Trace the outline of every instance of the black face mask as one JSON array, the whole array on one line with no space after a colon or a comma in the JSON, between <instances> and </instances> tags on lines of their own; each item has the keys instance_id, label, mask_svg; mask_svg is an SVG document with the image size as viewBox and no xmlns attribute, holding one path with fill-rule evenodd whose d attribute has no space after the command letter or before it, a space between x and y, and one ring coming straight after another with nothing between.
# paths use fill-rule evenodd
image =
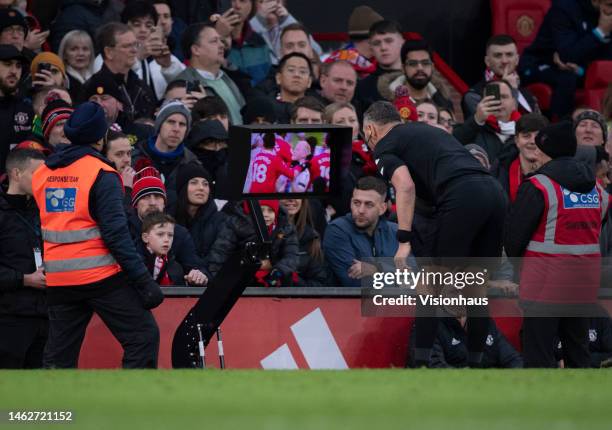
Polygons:
<instances>
[{"instance_id":1,"label":"black face mask","mask_svg":"<svg viewBox=\"0 0 612 430\"><path fill-rule=\"evenodd\" d=\"M199 160L202 164L211 174L211 175L216 176L216 172L218 168L225 164L227 159L227 149L222 149L218 151L215 151L203 149L197 149L193 152L195 152Z\"/></svg>"}]
</instances>

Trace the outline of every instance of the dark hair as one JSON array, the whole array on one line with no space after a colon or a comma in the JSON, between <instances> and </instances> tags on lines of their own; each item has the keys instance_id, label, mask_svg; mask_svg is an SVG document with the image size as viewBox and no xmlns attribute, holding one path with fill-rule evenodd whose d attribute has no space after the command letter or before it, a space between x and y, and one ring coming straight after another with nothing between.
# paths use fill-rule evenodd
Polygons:
<instances>
[{"instance_id":1,"label":"dark hair","mask_svg":"<svg viewBox=\"0 0 612 430\"><path fill-rule=\"evenodd\" d=\"M366 111L363 116L363 122L369 121L379 125L383 125L395 122L401 122L401 117L399 113L393 104L387 101L377 101L371 105Z\"/></svg>"},{"instance_id":2,"label":"dark hair","mask_svg":"<svg viewBox=\"0 0 612 430\"><path fill-rule=\"evenodd\" d=\"M287 61L294 57L297 57L305 60L307 63L309 70L310 75L312 78L313 74L313 69L311 60L305 55L303 53L297 52L293 52L288 54L287 54L280 59L278 66L278 72L276 73L281 73Z\"/></svg>"},{"instance_id":3,"label":"dark hair","mask_svg":"<svg viewBox=\"0 0 612 430\"><path fill-rule=\"evenodd\" d=\"M294 23L290 24L283 28L280 34L280 36L279 40L283 41L282 40L284 36L287 32L294 31L300 31L304 32L309 40L309 44L310 42L310 38L311 34L303 24L298 22Z\"/></svg>"},{"instance_id":4,"label":"dark hair","mask_svg":"<svg viewBox=\"0 0 612 430\"><path fill-rule=\"evenodd\" d=\"M375 23L370 27L369 32L369 37L376 35L391 33L396 33L402 35L402 29L399 23L395 21L386 20L382 20Z\"/></svg>"},{"instance_id":5,"label":"dark hair","mask_svg":"<svg viewBox=\"0 0 612 430\"><path fill-rule=\"evenodd\" d=\"M115 37L132 31L130 27L126 24L118 22L111 22L100 27L96 33L96 45L98 50L101 54L104 59L105 57L104 49L107 47L115 47L117 42Z\"/></svg>"},{"instance_id":6,"label":"dark hair","mask_svg":"<svg viewBox=\"0 0 612 430\"><path fill-rule=\"evenodd\" d=\"M297 113L299 108L306 108L323 114L325 107L319 100L312 96L305 96L295 101L295 102L291 107L291 122L295 121L297 117Z\"/></svg>"},{"instance_id":7,"label":"dark hair","mask_svg":"<svg viewBox=\"0 0 612 430\"><path fill-rule=\"evenodd\" d=\"M271 149L275 147L276 145L276 141L275 134L272 132L266 132L263 137L263 147L267 149Z\"/></svg>"},{"instance_id":8,"label":"dark hair","mask_svg":"<svg viewBox=\"0 0 612 430\"><path fill-rule=\"evenodd\" d=\"M194 106L192 110L192 122L196 123L195 122L206 119L209 117L217 115L225 116L229 116L229 111L226 105L222 99L216 96L207 96L197 101Z\"/></svg>"},{"instance_id":9,"label":"dark hair","mask_svg":"<svg viewBox=\"0 0 612 430\"><path fill-rule=\"evenodd\" d=\"M516 123L516 134L523 133L527 133L537 131L539 131L545 127L548 126L549 122L547 118L540 114L534 113L530 113L522 116Z\"/></svg>"},{"instance_id":10,"label":"dark hair","mask_svg":"<svg viewBox=\"0 0 612 430\"><path fill-rule=\"evenodd\" d=\"M194 222L206 211L210 204L215 204L213 194L214 194L213 183L209 182L209 186L210 190L208 200L203 205L199 206L193 218L191 217L188 211L190 204L188 196L188 187L186 186L182 188L178 194L177 203L175 213L177 223L189 229L190 229Z\"/></svg>"},{"instance_id":11,"label":"dark hair","mask_svg":"<svg viewBox=\"0 0 612 430\"><path fill-rule=\"evenodd\" d=\"M499 86L502 84L507 85L510 90L512 94L515 99L517 98L517 92L507 80L503 79L496 79L498 80L491 81L486 84L483 88L483 94L482 92L483 97L485 96L487 89L493 86Z\"/></svg>"},{"instance_id":12,"label":"dark hair","mask_svg":"<svg viewBox=\"0 0 612 430\"><path fill-rule=\"evenodd\" d=\"M44 160L45 158L44 154L41 151L33 149L14 149L8 153L6 160L5 167L6 171L8 172L12 169L16 168L22 170L29 164L30 160Z\"/></svg>"},{"instance_id":13,"label":"dark hair","mask_svg":"<svg viewBox=\"0 0 612 430\"><path fill-rule=\"evenodd\" d=\"M141 233L147 233L151 231L154 227L158 225L171 224L176 224L175 220L172 216L160 211L155 211L148 214L143 218L142 222Z\"/></svg>"},{"instance_id":14,"label":"dark hair","mask_svg":"<svg viewBox=\"0 0 612 430\"><path fill-rule=\"evenodd\" d=\"M153 2L141 0L134 0L127 2L121 14L121 22L126 23L133 21L140 18L151 17L153 20L156 26L158 22L158 15L156 10L153 5Z\"/></svg>"},{"instance_id":15,"label":"dark hair","mask_svg":"<svg viewBox=\"0 0 612 430\"><path fill-rule=\"evenodd\" d=\"M407 55L411 52L418 51L426 51L431 59L432 57L432 52L431 48L427 42L423 39L418 39L416 40L406 40L403 45L401 49L401 58L403 63L405 63Z\"/></svg>"},{"instance_id":16,"label":"dark hair","mask_svg":"<svg viewBox=\"0 0 612 430\"><path fill-rule=\"evenodd\" d=\"M512 44L516 45L516 41L512 36L505 34L498 34L492 36L487 40L485 52L493 45L500 46L504 46Z\"/></svg>"},{"instance_id":17,"label":"dark hair","mask_svg":"<svg viewBox=\"0 0 612 430\"><path fill-rule=\"evenodd\" d=\"M179 80L174 80L168 84L164 93L164 96L170 91L176 88L186 88L187 86L187 81L183 79L177 79Z\"/></svg>"},{"instance_id":18,"label":"dark hair","mask_svg":"<svg viewBox=\"0 0 612 430\"><path fill-rule=\"evenodd\" d=\"M307 225L314 229L312 210L308 199L301 199L302 204L299 210L295 215L292 222L298 234L298 237L301 238ZM308 250L308 254L318 263L323 263L323 255L321 247L321 238L317 235L310 243Z\"/></svg>"},{"instance_id":19,"label":"dark hair","mask_svg":"<svg viewBox=\"0 0 612 430\"><path fill-rule=\"evenodd\" d=\"M209 22L199 22L201 23L190 24L185 30L182 37L181 42L181 47L186 58L190 60L192 55L191 51L191 47L197 42L199 38L201 33L207 28L211 28L215 29L214 25Z\"/></svg>"},{"instance_id":20,"label":"dark hair","mask_svg":"<svg viewBox=\"0 0 612 430\"><path fill-rule=\"evenodd\" d=\"M158 4L164 4L168 6L169 6L172 14L172 7L169 1L170 0L152 0L151 2L153 5Z\"/></svg>"},{"instance_id":21,"label":"dark hair","mask_svg":"<svg viewBox=\"0 0 612 430\"><path fill-rule=\"evenodd\" d=\"M109 129L104 139L104 144L102 150L102 154L106 156L107 155L110 148L110 143L116 140L121 139L129 139L127 135L122 132L117 131L110 129Z\"/></svg>"},{"instance_id":22,"label":"dark hair","mask_svg":"<svg viewBox=\"0 0 612 430\"><path fill-rule=\"evenodd\" d=\"M388 189L386 182L380 178L373 176L364 176L359 179L356 184L354 189L358 190L367 191L372 190L378 193L386 202Z\"/></svg>"}]
</instances>

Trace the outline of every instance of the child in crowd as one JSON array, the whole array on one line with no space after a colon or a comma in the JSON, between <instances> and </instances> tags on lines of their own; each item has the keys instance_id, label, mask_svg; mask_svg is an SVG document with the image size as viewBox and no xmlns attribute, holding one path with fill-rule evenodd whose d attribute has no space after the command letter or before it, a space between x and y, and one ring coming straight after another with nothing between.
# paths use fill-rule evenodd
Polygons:
<instances>
[{"instance_id":1,"label":"child in crowd","mask_svg":"<svg viewBox=\"0 0 612 430\"><path fill-rule=\"evenodd\" d=\"M207 284L208 280L207 276L198 269L193 269L182 279L182 270L170 254L170 251L174 236L175 221L173 217L161 212L154 212L145 216L142 223L142 230L141 239L144 244L146 249L145 258L145 263L152 274L154 280L163 286L176 285L184 284L184 282L198 286L203 286Z\"/></svg>"}]
</instances>

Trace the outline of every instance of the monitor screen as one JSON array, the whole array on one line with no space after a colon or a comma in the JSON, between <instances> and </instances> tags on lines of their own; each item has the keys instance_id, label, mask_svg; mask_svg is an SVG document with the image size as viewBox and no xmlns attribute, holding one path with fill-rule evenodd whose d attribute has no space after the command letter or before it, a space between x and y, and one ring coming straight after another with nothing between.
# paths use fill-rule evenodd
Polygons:
<instances>
[{"instance_id":1,"label":"monitor screen","mask_svg":"<svg viewBox=\"0 0 612 430\"><path fill-rule=\"evenodd\" d=\"M239 192L241 198L261 198L322 197L334 194L339 186L339 182L348 169L351 153L351 129L347 127L328 126L285 125L281 126L248 126L230 127L229 153L230 159L229 172L233 182L234 195Z\"/></svg>"}]
</instances>

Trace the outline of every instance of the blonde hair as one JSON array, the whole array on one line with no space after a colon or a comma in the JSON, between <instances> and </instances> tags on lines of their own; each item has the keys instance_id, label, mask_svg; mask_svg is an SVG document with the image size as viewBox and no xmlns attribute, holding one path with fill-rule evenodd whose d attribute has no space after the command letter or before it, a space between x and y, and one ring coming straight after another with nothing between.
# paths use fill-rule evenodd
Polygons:
<instances>
[{"instance_id":1,"label":"blonde hair","mask_svg":"<svg viewBox=\"0 0 612 430\"><path fill-rule=\"evenodd\" d=\"M325 107L322 118L325 123L331 124L333 117L335 113L342 109L347 108L351 110L356 114L356 109L351 103L345 102L334 102Z\"/></svg>"},{"instance_id":2,"label":"blonde hair","mask_svg":"<svg viewBox=\"0 0 612 430\"><path fill-rule=\"evenodd\" d=\"M64 35L60 43L58 51L58 55L62 60L67 67L69 66L65 55L69 44L78 39L85 40L90 50L90 64L87 71L89 75L93 74L93 67L95 56L95 54L92 37L86 32L82 30L72 30Z\"/></svg>"}]
</instances>

